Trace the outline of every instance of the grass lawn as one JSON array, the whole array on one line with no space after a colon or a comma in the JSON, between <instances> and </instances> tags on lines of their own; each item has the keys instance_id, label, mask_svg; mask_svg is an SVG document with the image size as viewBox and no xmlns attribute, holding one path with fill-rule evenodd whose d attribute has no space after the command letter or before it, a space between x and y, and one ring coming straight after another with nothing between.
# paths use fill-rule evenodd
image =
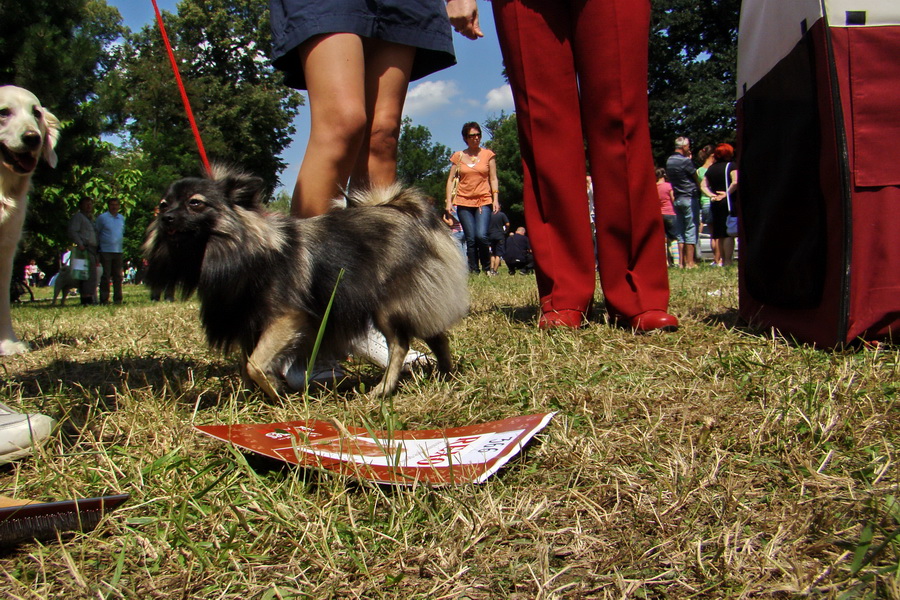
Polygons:
<instances>
[{"instance_id":1,"label":"grass lawn","mask_svg":"<svg viewBox=\"0 0 900 600\"><path fill-rule=\"evenodd\" d=\"M637 336L597 319L584 331L538 331L534 276L473 277L471 315L451 333L457 373L445 381L417 371L386 403L353 391L318 390L273 402L257 391L244 389L233 358L210 353L198 324L197 302L151 303L144 288L128 287L124 306L50 306L48 289L12 310L17 333L34 347L30 354L2 358L2 403L54 416L61 423L49 442L31 458L0 468L0 495L48 501L128 492L132 498L91 532L0 551L0 598L214 598L231 599L320 598L900 598L900 507L898 489L898 353L893 347L875 346L836 352L801 346L738 324L736 270L705 268L671 272L672 310L683 322L676 333ZM338 418L345 425L422 429L452 427L552 409L560 412L517 460L482 485L432 489L381 487L246 456L191 429L193 425ZM381 374L374 366L349 363L349 374L368 389Z\"/></svg>"}]
</instances>

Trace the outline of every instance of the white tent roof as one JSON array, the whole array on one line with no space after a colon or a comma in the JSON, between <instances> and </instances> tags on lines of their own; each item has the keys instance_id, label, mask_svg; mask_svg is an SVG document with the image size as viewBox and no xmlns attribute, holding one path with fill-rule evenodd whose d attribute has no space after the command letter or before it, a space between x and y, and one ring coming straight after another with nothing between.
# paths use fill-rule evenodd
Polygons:
<instances>
[{"instance_id":1,"label":"white tent roof","mask_svg":"<svg viewBox=\"0 0 900 600\"><path fill-rule=\"evenodd\" d=\"M830 27L900 25L900 0L744 0L741 9L738 46L738 97L758 81L792 50L803 35L803 21L809 29L826 14Z\"/></svg>"}]
</instances>

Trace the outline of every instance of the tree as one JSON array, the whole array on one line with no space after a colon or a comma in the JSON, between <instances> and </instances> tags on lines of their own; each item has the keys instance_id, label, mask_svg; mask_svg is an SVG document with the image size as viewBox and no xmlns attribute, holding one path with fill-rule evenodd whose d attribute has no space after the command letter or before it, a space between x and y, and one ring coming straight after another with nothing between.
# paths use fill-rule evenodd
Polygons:
<instances>
[{"instance_id":1,"label":"tree","mask_svg":"<svg viewBox=\"0 0 900 600\"><path fill-rule=\"evenodd\" d=\"M286 163L279 157L295 132L292 122L303 100L300 94L283 85L268 59L271 47L267 5L253 0L181 0L177 15L166 12L162 16L209 160L232 165L262 177L270 191L274 190ZM112 121L120 124L124 142L117 156L120 163L141 172L143 193L128 221L126 247L137 253L160 197L174 180L187 176L199 176L202 172L200 156L158 26L154 23L135 33L129 32L118 49L116 70L106 83L106 107Z\"/></svg>"},{"instance_id":2,"label":"tree","mask_svg":"<svg viewBox=\"0 0 900 600\"><path fill-rule=\"evenodd\" d=\"M672 150L675 137L685 135L693 140L695 149L707 143L733 142L736 136L735 96L736 90L737 30L741 0L654 0L649 60L650 126L656 163L662 165Z\"/></svg>"},{"instance_id":3,"label":"tree","mask_svg":"<svg viewBox=\"0 0 900 600\"><path fill-rule=\"evenodd\" d=\"M398 163L397 167L398 181L406 185L415 185L421 189L429 196L433 198L439 207L443 207L451 150L442 144L432 142L432 134L426 126L414 125L409 117L404 117L398 144Z\"/></svg>"},{"instance_id":4,"label":"tree","mask_svg":"<svg viewBox=\"0 0 900 600\"><path fill-rule=\"evenodd\" d=\"M515 114L509 115L503 113L498 117L491 117L485 124L485 128L489 133L492 139L484 144L497 155L495 159L499 184L499 196L502 208L510 219L511 226L516 227L524 224L523 197L523 173L517 127L517 122Z\"/></svg>"},{"instance_id":5,"label":"tree","mask_svg":"<svg viewBox=\"0 0 900 600\"><path fill-rule=\"evenodd\" d=\"M302 102L302 96L283 85L268 59L271 43L266 4L255 0L181 0L177 16L165 12L164 21L206 150L211 159L235 164L263 178L271 192L277 185L279 173L286 167L280 155L290 142L294 129L292 122ZM130 142L143 161L159 173L152 185L158 192L176 177L199 173L199 157L158 27L154 24L128 37L121 51L121 62L118 69L118 111L127 118L122 120Z\"/></svg>"}]
</instances>

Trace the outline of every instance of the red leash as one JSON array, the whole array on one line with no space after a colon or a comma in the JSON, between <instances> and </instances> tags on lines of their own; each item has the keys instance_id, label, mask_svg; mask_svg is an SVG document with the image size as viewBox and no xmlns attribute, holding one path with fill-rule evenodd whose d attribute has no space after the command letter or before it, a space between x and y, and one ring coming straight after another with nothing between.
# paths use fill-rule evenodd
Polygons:
<instances>
[{"instance_id":1,"label":"red leash","mask_svg":"<svg viewBox=\"0 0 900 600\"><path fill-rule=\"evenodd\" d=\"M201 160L206 170L207 174L211 174L211 169L193 113L190 104L177 64L156 0L151 0L154 8L160 30L181 95L182 99L197 145Z\"/></svg>"}]
</instances>

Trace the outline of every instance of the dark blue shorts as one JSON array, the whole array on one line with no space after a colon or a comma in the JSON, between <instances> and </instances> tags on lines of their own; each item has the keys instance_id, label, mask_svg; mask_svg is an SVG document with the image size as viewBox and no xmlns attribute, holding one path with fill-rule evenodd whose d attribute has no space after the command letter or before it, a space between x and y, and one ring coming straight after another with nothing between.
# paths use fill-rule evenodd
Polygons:
<instances>
[{"instance_id":1,"label":"dark blue shorts","mask_svg":"<svg viewBox=\"0 0 900 600\"><path fill-rule=\"evenodd\" d=\"M443 0L269 0L273 43L273 65L285 73L285 84L296 89L306 89L305 79L296 48L314 35L330 33L351 33L370 38L412 46L417 49L411 74L411 81L453 65L456 61L453 48L450 25Z\"/></svg>"},{"instance_id":2,"label":"dark blue shorts","mask_svg":"<svg viewBox=\"0 0 900 600\"><path fill-rule=\"evenodd\" d=\"M505 253L505 244L506 238L503 237L499 238L489 238L491 255L496 256L503 257Z\"/></svg>"}]
</instances>

